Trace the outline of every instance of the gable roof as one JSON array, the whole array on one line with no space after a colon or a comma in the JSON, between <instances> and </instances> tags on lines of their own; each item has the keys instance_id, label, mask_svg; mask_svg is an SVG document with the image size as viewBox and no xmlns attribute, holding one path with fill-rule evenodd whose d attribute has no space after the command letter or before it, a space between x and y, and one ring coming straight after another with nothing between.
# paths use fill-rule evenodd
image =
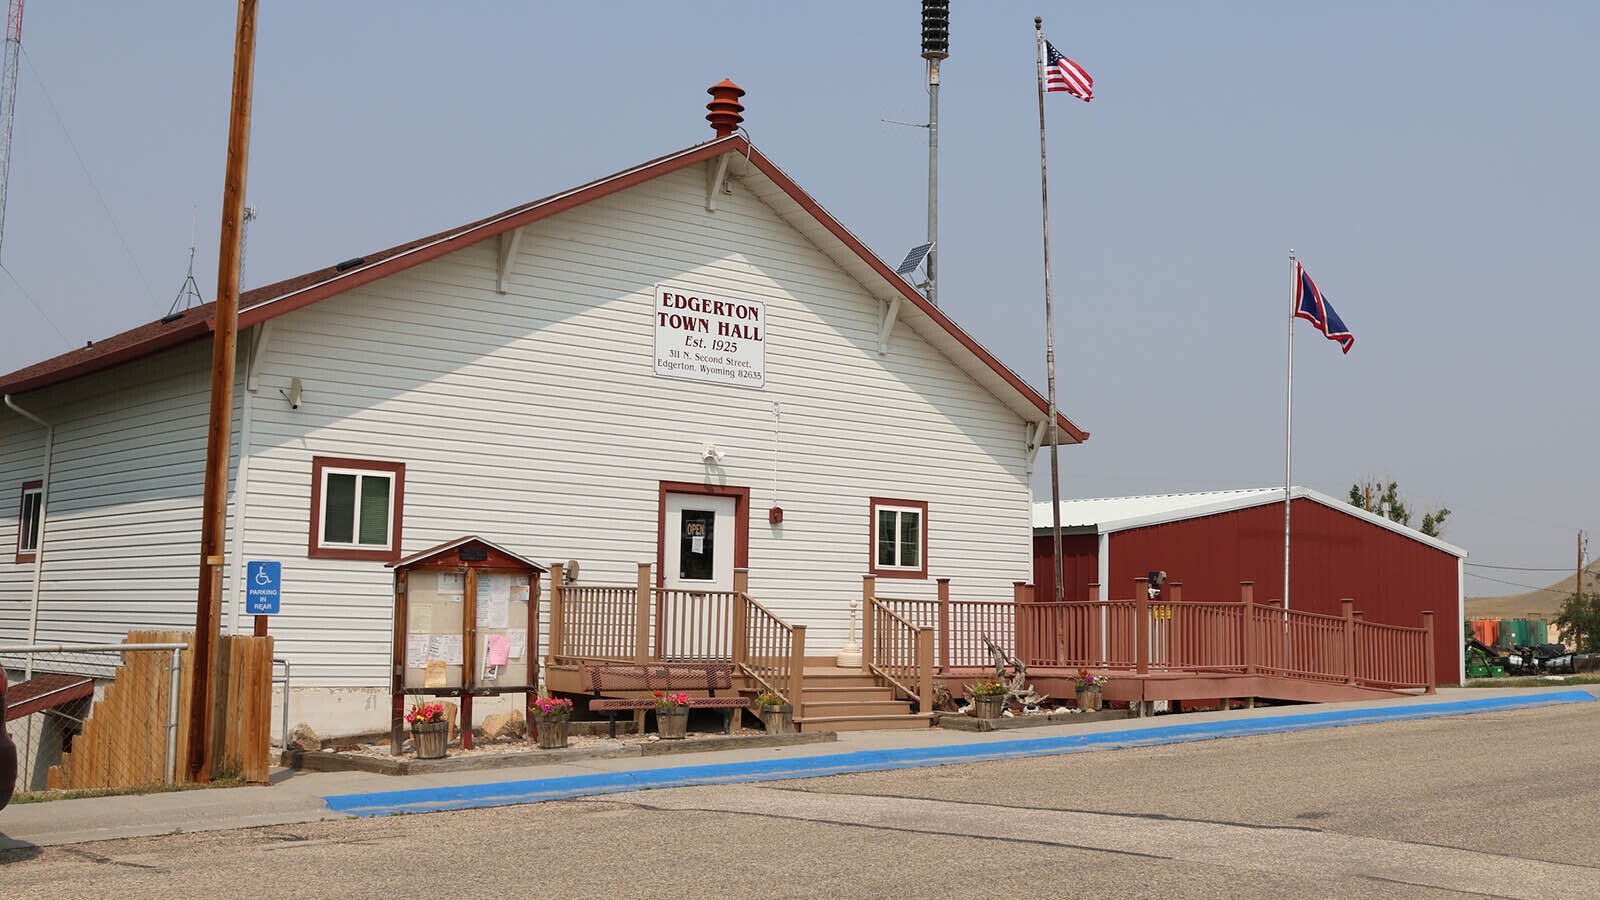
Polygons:
<instances>
[{"instance_id":1,"label":"gable roof","mask_svg":"<svg viewBox=\"0 0 1600 900\"><path fill-rule=\"evenodd\" d=\"M695 164L727 155L731 174L744 175L756 195L878 299L897 306L899 319L1027 422L1044 423L1048 421L1048 401L900 277L740 133L678 151L600 179L467 224L245 292L240 297L239 329L247 328L444 255ZM215 302L136 328L0 377L0 394L16 394L64 382L209 336L215 330ZM1056 411L1061 443L1081 443L1090 435Z\"/></svg>"},{"instance_id":2,"label":"gable roof","mask_svg":"<svg viewBox=\"0 0 1600 900\"><path fill-rule=\"evenodd\" d=\"M1070 500L1061 501L1061 527L1095 531L1101 534L1214 515L1265 505L1283 503L1284 488L1275 487L1216 491ZM1366 521L1461 558L1468 556L1465 550L1376 514L1303 486L1292 486L1290 494L1293 499L1305 499ZM1050 503L1046 501L1033 504L1033 524L1036 532L1053 529Z\"/></svg>"}]
</instances>

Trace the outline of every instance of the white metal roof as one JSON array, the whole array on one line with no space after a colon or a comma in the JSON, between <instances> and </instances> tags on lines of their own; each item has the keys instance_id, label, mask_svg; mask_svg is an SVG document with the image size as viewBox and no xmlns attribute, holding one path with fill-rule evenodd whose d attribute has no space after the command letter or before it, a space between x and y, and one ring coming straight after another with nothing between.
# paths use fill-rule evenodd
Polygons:
<instances>
[{"instance_id":1,"label":"white metal roof","mask_svg":"<svg viewBox=\"0 0 1600 900\"><path fill-rule=\"evenodd\" d=\"M1283 501L1283 487L1069 500L1061 501L1061 523L1064 528L1092 528L1103 534L1163 523L1201 517ZM1351 515L1464 559L1468 555L1465 550L1319 492L1302 486L1293 486L1290 495L1295 499L1308 499L1345 514ZM1033 504L1033 524L1036 529L1052 529L1051 504L1047 501Z\"/></svg>"}]
</instances>

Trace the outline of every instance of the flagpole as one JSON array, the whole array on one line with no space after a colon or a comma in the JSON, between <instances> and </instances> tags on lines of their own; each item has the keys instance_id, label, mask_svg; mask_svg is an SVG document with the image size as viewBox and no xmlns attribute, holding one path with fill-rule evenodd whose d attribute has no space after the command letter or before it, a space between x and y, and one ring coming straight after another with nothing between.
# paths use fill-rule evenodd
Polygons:
<instances>
[{"instance_id":1,"label":"flagpole","mask_svg":"<svg viewBox=\"0 0 1600 900\"><path fill-rule=\"evenodd\" d=\"M1289 252L1291 267L1290 315L1288 319L1288 342L1286 390L1286 432L1284 510L1284 560L1283 603L1285 611L1290 607L1290 547L1292 456L1292 400L1295 306L1294 299L1297 280L1297 266L1295 252L1292 247Z\"/></svg>"},{"instance_id":2,"label":"flagpole","mask_svg":"<svg viewBox=\"0 0 1600 900\"><path fill-rule=\"evenodd\" d=\"M1064 601L1058 447L1058 419L1056 395L1055 361L1048 208L1046 137L1045 125L1044 40L1042 36L1042 17L1035 16L1039 127L1041 161L1041 192L1047 351L1048 408L1052 505L1052 526L1054 581L1054 601L1059 603Z\"/></svg>"}]
</instances>

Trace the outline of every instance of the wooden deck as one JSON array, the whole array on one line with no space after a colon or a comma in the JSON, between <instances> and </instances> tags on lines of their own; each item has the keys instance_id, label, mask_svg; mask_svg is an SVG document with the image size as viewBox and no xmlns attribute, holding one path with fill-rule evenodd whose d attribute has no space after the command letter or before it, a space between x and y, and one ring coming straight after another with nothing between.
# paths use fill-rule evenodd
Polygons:
<instances>
[{"instance_id":1,"label":"wooden deck","mask_svg":"<svg viewBox=\"0 0 1600 900\"><path fill-rule=\"evenodd\" d=\"M1418 627L1366 622L1347 599L1339 616L1305 613L1254 601L1247 582L1236 601L1186 601L1177 585L1153 602L1143 578L1136 580L1131 600L1101 600L1096 585L1088 602L1033 602L1030 587L1018 584L1012 598L1001 600L952 599L948 579L938 579L938 597L929 601L878 596L872 576L863 581L862 664L859 670L836 668L828 658L806 657L804 627L786 623L747 595L747 577L737 578L735 591L698 593L654 588L649 567L642 564L636 585L572 587L553 572L550 641L544 676L551 692L585 695L578 668L585 661L711 661L731 663L738 692L774 692L788 699L800 728L927 727L939 687L960 698L969 682L995 674L991 642L1023 665L1035 689L1059 700L1074 696L1073 677L1083 669L1110 677L1103 696L1112 703L1282 700L1306 703L1363 700L1434 691L1431 612Z\"/></svg>"}]
</instances>

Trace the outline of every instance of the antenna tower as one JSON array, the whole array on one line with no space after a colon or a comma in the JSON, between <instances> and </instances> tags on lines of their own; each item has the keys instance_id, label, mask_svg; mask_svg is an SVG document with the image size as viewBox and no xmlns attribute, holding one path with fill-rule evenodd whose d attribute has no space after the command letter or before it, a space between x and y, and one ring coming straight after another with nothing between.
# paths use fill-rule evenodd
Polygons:
<instances>
[{"instance_id":1,"label":"antenna tower","mask_svg":"<svg viewBox=\"0 0 1600 900\"><path fill-rule=\"evenodd\" d=\"M189 250L189 263L187 275L167 315L162 321L166 322L176 318L190 308L204 303L193 274L193 266L196 250L195 238L196 226L192 217L191 234L191 244Z\"/></svg>"},{"instance_id":2,"label":"antenna tower","mask_svg":"<svg viewBox=\"0 0 1600 900\"><path fill-rule=\"evenodd\" d=\"M24 0L10 0L4 51L3 72L0 72L0 241L3 241L5 210L11 158L12 137L20 55Z\"/></svg>"}]
</instances>

